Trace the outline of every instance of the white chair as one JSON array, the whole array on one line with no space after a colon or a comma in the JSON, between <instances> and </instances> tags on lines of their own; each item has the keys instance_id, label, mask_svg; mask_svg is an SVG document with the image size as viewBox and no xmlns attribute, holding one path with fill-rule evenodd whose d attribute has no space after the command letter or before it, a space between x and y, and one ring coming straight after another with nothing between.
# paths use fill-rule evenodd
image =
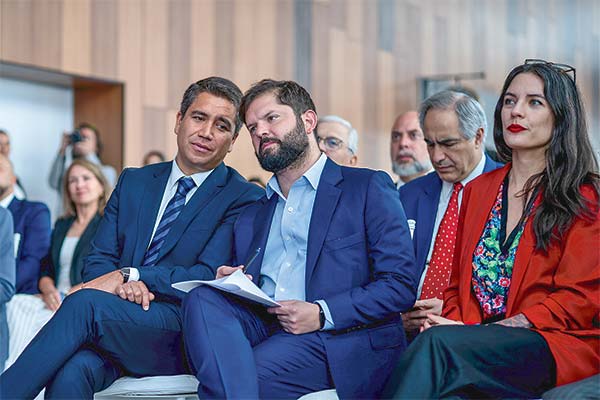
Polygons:
<instances>
[{"instance_id":1,"label":"white chair","mask_svg":"<svg viewBox=\"0 0 600 400\"><path fill-rule=\"evenodd\" d=\"M197 388L198 382L194 376L190 375L176 375L172 376L156 376L140 378L124 377L119 379L106 389L94 395L94 399L101 400L119 400L135 398L137 400L149 400L153 399L170 400L197 400ZM312 393L303 396L298 400L339 400L335 389L331 389Z\"/></svg>"}]
</instances>

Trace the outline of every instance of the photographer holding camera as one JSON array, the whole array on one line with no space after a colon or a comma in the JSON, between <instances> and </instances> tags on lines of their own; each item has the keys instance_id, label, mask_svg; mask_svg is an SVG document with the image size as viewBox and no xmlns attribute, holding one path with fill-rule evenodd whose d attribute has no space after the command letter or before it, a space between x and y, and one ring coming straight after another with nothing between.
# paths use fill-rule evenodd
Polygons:
<instances>
[{"instance_id":1,"label":"photographer holding camera","mask_svg":"<svg viewBox=\"0 0 600 400\"><path fill-rule=\"evenodd\" d=\"M99 157L102 149L99 133L96 127L88 123L82 123L71 133L65 132L63 135L60 149L51 167L48 180L51 187L59 192L62 201L62 195L61 190L64 173L71 163L73 159L82 158L87 160L99 166L102 172L111 188L116 184L117 174L114 168L109 165L103 165Z\"/></svg>"}]
</instances>

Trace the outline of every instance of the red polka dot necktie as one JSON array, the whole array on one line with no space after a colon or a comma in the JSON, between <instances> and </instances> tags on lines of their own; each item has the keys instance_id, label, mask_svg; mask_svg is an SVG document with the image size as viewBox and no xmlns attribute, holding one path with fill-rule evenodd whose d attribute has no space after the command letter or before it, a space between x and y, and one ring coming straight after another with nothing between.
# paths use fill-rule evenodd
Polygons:
<instances>
[{"instance_id":1,"label":"red polka dot necktie","mask_svg":"<svg viewBox=\"0 0 600 400\"><path fill-rule=\"evenodd\" d=\"M462 183L456 181L445 213L440 223L430 261L424 281L421 294L420 299L425 299L434 298L442 299L443 292L448 285L452 264L454 252L458 221L458 196L463 187Z\"/></svg>"}]
</instances>

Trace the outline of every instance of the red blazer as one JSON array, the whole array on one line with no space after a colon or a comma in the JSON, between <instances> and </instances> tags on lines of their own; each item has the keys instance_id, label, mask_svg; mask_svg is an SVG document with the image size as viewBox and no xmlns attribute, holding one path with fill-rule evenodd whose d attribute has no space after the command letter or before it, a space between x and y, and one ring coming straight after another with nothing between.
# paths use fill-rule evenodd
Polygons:
<instances>
[{"instance_id":1,"label":"red blazer","mask_svg":"<svg viewBox=\"0 0 600 400\"><path fill-rule=\"evenodd\" d=\"M544 337L555 359L557 368L557 386L588 377L600 372L600 331L598 318L600 314L600 213L596 213L593 223L577 219L559 243L551 243L546 254L535 250L535 237L531 217L527 222L516 253L510 290L508 295L506 318L523 313L533 325L532 329ZM444 293L443 317L468 323L479 323L482 319L481 308L471 289L472 259L474 251L483 231L500 185L510 169L509 165L481 176L465 187L463 197L452 272L449 286ZM590 187L582 187L582 195L598 204L599 199Z\"/></svg>"}]
</instances>

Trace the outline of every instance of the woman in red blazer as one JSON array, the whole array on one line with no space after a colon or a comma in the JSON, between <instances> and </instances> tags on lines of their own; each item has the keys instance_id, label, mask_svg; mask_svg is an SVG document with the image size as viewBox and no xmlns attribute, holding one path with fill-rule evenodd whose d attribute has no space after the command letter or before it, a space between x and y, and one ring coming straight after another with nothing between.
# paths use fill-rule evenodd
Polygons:
<instances>
[{"instance_id":1,"label":"woman in red blazer","mask_svg":"<svg viewBox=\"0 0 600 400\"><path fill-rule=\"evenodd\" d=\"M397 398L484 397L536 397L549 388L582 379L600 371L600 289L600 215L598 166L589 141L583 109L575 82L575 68L539 60L527 60L508 74L495 111L494 137L499 155L508 164L503 168L483 175L467 186L464 192L450 284L444 295L443 316L429 315L423 332L403 356L388 386L387 394Z\"/></svg>"}]
</instances>

